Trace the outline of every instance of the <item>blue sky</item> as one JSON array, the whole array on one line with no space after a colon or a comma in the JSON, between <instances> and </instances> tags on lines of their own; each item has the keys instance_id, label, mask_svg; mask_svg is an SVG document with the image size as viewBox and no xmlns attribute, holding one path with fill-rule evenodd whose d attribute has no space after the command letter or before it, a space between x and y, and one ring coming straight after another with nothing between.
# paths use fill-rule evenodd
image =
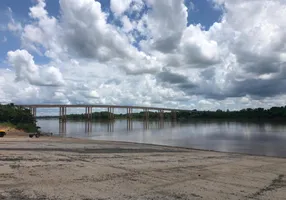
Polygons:
<instances>
[{"instance_id":1,"label":"blue sky","mask_svg":"<svg viewBox=\"0 0 286 200\"><path fill-rule=\"evenodd\" d=\"M36 0L0 0L0 23L2 28L0 32L0 39L1 43L0 48L0 59L4 62L8 51L13 50L20 48L21 44L19 38L10 32L2 29L7 25L10 19L9 18L9 12L8 10L10 7L13 13L13 18L17 21L22 22L26 22L30 20L28 15L30 7L35 4ZM210 2L210 0L185 0L185 3L188 8L188 24L199 24L199 23L207 29L215 22L219 20L222 13L218 10L213 8L213 6ZM50 15L55 17L59 16L59 0L46 0L46 8ZM110 0L97 0L102 4L102 9L106 12L110 12ZM46 57L40 56L34 53L33 55L36 62L39 63L45 63L49 61ZM114 18L111 12L109 17L108 22L113 23L120 25ZM132 16L129 15L129 16L132 21ZM4 65L2 64L2 68Z\"/></svg>"},{"instance_id":2,"label":"blue sky","mask_svg":"<svg viewBox=\"0 0 286 200\"><path fill-rule=\"evenodd\" d=\"M0 0L0 102L18 101L25 102L77 102L119 104L131 103L135 105L149 104L154 106L200 108L208 109L219 108L234 108L280 105L286 104L285 73L286 54L285 49L286 22L285 13L286 9L285 0L261 0L257 1L241 0L151 0L147 5L145 0L132 0L132 5L126 5L126 0L100 0L102 11L94 0L60 0L63 6L60 10L59 0ZM29 17L29 10L32 6L34 19ZM14 25L8 31L8 23L13 21ZM47 56L41 56L36 52L40 52ZM113 80L118 80L115 84Z\"/></svg>"}]
</instances>

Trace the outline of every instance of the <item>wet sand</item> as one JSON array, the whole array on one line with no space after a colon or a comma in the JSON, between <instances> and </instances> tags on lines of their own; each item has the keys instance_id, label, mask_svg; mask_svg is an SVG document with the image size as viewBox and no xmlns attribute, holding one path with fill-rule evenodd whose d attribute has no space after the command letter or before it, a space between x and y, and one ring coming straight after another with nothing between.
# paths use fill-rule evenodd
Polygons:
<instances>
[{"instance_id":1,"label":"wet sand","mask_svg":"<svg viewBox=\"0 0 286 200\"><path fill-rule=\"evenodd\" d=\"M286 199L286 159L280 158L252 156L240 154L193 150L189 149L120 142L96 141L78 139L51 137L32 138L11 136L0 138L0 199L21 199L26 200L35 199L100 199L121 200L125 199L140 200L151 199L155 200L192 199Z\"/></svg>"}]
</instances>

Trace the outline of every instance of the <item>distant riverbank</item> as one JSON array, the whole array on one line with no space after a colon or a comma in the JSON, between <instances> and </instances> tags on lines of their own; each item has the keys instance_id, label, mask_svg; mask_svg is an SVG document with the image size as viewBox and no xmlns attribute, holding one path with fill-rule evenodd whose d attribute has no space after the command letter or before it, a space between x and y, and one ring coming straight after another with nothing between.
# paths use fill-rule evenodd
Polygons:
<instances>
[{"instance_id":1,"label":"distant riverbank","mask_svg":"<svg viewBox=\"0 0 286 200\"><path fill-rule=\"evenodd\" d=\"M165 112L160 118L160 113L151 111L148 112L148 120L155 120L162 119L161 117L166 120L172 120L175 116L177 121L202 120L237 120L244 121L242 120L263 121L279 121L281 122L286 120L286 106L282 107L273 107L268 109L260 108L249 108L236 111L231 111L227 110L225 111L221 110L211 111L201 111L197 110L185 111L169 112ZM104 111L105 112L93 112L91 115L91 119L102 120L108 120L110 116L114 117L116 119L127 119L131 116L126 113L117 114L115 113L112 114ZM65 117L70 120L82 120L86 119L86 115L84 113L80 114L69 114ZM137 113L132 113L131 115L133 119L139 120L143 119L147 116L145 112L141 112ZM38 119L51 118L60 118L57 116L39 116Z\"/></svg>"}]
</instances>

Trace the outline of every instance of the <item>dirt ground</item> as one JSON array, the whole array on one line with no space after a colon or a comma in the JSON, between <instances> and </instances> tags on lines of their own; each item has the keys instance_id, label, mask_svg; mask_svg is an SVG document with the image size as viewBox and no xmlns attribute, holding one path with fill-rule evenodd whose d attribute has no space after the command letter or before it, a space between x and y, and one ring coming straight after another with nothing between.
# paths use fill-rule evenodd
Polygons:
<instances>
[{"instance_id":1,"label":"dirt ground","mask_svg":"<svg viewBox=\"0 0 286 200\"><path fill-rule=\"evenodd\" d=\"M51 137L32 138L24 137L11 137L0 138L0 199L20 199L24 200L37 199L67 199L84 200L97 199L103 200L107 199L121 200L125 199L138 200L210 199L286 199L286 159L252 156L239 154L192 150L178 148L118 142L96 141Z\"/></svg>"}]
</instances>

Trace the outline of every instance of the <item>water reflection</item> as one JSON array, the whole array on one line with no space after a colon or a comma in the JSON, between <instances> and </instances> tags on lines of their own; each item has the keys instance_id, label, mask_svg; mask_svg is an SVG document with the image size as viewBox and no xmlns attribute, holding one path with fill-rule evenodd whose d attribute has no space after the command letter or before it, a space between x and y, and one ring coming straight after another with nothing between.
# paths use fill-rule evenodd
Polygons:
<instances>
[{"instance_id":1,"label":"water reflection","mask_svg":"<svg viewBox=\"0 0 286 200\"><path fill-rule=\"evenodd\" d=\"M59 120L59 134L60 136L64 136L66 133L66 121Z\"/></svg>"},{"instance_id":2,"label":"water reflection","mask_svg":"<svg viewBox=\"0 0 286 200\"><path fill-rule=\"evenodd\" d=\"M127 124L127 131L132 131L133 129L133 120L130 118L129 118L126 120Z\"/></svg>"},{"instance_id":3,"label":"water reflection","mask_svg":"<svg viewBox=\"0 0 286 200\"><path fill-rule=\"evenodd\" d=\"M162 129L164 128L164 120L161 119L159 122L159 128Z\"/></svg>"},{"instance_id":4,"label":"water reflection","mask_svg":"<svg viewBox=\"0 0 286 200\"><path fill-rule=\"evenodd\" d=\"M114 132L114 121L113 120L109 122L107 122L107 132Z\"/></svg>"},{"instance_id":5,"label":"water reflection","mask_svg":"<svg viewBox=\"0 0 286 200\"><path fill-rule=\"evenodd\" d=\"M144 120L143 123L143 128L144 130L148 130L149 128L149 121L148 120Z\"/></svg>"},{"instance_id":6,"label":"water reflection","mask_svg":"<svg viewBox=\"0 0 286 200\"><path fill-rule=\"evenodd\" d=\"M261 155L286 156L286 125L282 124L243 122L222 122L196 121L185 123L181 123L174 121L162 121L164 120L150 121L146 120L138 121L130 119L126 120L100 121L95 122L89 121L71 121L61 122L52 119L48 120L38 120L38 125L45 131L63 136L74 137L87 137L92 139L105 140L111 140L137 142L187 147L221 151L242 152ZM57 123L59 128L57 130Z\"/></svg>"},{"instance_id":7,"label":"water reflection","mask_svg":"<svg viewBox=\"0 0 286 200\"><path fill-rule=\"evenodd\" d=\"M86 133L90 134L92 131L92 122L88 120L86 121L85 122L85 133Z\"/></svg>"}]
</instances>

